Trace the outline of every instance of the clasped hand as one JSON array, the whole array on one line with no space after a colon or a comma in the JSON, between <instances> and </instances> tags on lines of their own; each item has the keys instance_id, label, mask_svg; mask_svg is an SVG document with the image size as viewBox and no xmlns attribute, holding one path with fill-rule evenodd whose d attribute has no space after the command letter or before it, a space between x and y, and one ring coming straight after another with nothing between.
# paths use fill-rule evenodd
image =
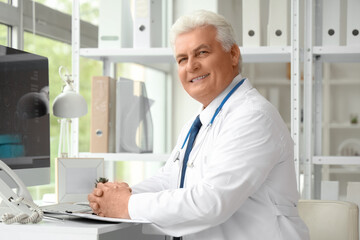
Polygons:
<instances>
[{"instance_id":1,"label":"clasped hand","mask_svg":"<svg viewBox=\"0 0 360 240\"><path fill-rule=\"evenodd\" d=\"M93 192L88 195L88 199L90 207L92 208L93 212L100 216L105 217L123 218L130 219L128 211L128 202L132 191L128 184L124 182L118 183L120 182L108 182L106 183L98 183L96 188L94 188Z\"/></svg>"}]
</instances>

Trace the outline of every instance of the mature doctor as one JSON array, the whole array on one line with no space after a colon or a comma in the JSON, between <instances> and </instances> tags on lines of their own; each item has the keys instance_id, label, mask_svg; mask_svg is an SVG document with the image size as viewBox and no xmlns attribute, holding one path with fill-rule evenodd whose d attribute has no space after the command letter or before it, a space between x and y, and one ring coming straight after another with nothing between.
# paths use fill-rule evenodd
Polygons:
<instances>
[{"instance_id":1,"label":"mature doctor","mask_svg":"<svg viewBox=\"0 0 360 240\"><path fill-rule=\"evenodd\" d=\"M218 239L233 239L305 240L309 239L307 228L299 216L297 208L298 198L293 157L293 143L288 130L276 109L252 87L249 80L241 76L241 57L239 48L236 43L231 25L222 16L202 10L178 19L171 29L171 41L178 67L178 75L184 88L188 94L203 105L202 111L184 126L170 158L156 175L131 188L125 183L113 183L99 184L88 197L94 212L101 216L138 219L153 222L152 227L168 235L177 236L173 239L192 239L201 240Z\"/></svg>"}]
</instances>

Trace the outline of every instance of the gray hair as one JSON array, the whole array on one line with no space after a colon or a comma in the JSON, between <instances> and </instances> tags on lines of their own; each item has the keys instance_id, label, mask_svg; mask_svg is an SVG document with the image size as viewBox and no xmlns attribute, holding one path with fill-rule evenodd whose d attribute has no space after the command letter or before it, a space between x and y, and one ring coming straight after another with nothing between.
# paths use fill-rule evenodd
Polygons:
<instances>
[{"instance_id":1,"label":"gray hair","mask_svg":"<svg viewBox=\"0 0 360 240\"><path fill-rule=\"evenodd\" d=\"M217 31L217 39L221 44L223 48L226 52L230 51L231 47L236 44L235 35L232 27L230 23L228 23L224 17L220 15L210 11L204 10L197 10L191 14L180 17L172 26L170 32L170 43L173 50L174 48L175 42L178 36L184 33L189 32L199 27L206 26L213 26ZM242 58L240 54L238 67L240 74L241 72Z\"/></svg>"}]
</instances>

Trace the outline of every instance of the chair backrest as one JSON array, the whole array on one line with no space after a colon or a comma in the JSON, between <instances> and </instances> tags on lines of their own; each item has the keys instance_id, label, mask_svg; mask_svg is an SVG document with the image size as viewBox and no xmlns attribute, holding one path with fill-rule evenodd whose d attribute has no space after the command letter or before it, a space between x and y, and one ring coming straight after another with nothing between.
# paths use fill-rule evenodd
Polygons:
<instances>
[{"instance_id":1,"label":"chair backrest","mask_svg":"<svg viewBox=\"0 0 360 240\"><path fill-rule=\"evenodd\" d=\"M311 240L358 240L358 233L359 229L358 224L358 218L359 212L358 207L355 203L342 201L309 200L300 200L298 206L299 215L302 218L309 229Z\"/></svg>"}]
</instances>

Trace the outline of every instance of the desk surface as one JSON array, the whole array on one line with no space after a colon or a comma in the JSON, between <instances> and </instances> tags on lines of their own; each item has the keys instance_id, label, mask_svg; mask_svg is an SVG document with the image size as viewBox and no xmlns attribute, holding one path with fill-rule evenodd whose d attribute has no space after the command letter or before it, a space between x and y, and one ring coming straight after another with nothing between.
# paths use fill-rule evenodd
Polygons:
<instances>
[{"instance_id":1,"label":"desk surface","mask_svg":"<svg viewBox=\"0 0 360 240\"><path fill-rule=\"evenodd\" d=\"M24 225L20 224L7 225L0 222L0 239L6 239L29 240L33 239L40 240L61 240L65 239L84 240L113 239L130 239L134 240L139 239L160 239L154 236L148 235L147 236L143 235L141 229L143 224L125 223L104 223L97 221L82 219L67 218L63 221L44 220L37 224L28 224Z\"/></svg>"}]
</instances>

